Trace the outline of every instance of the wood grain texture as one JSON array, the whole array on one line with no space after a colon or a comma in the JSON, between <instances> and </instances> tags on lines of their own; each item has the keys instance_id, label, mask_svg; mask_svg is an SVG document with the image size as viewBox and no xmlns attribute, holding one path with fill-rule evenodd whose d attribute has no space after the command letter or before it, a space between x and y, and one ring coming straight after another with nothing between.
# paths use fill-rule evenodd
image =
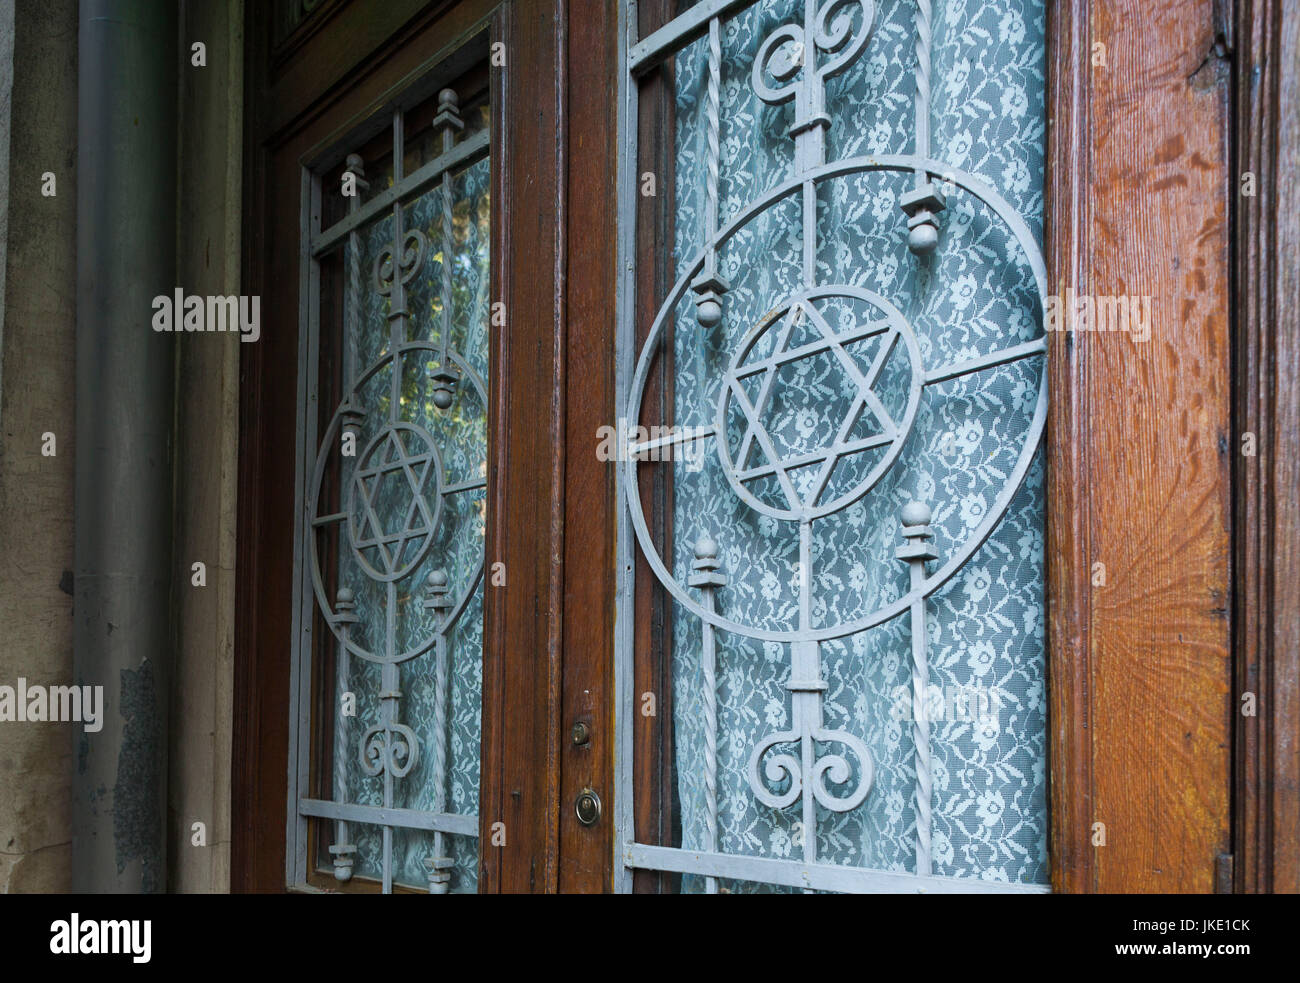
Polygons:
<instances>
[{"instance_id":1,"label":"wood grain texture","mask_svg":"<svg viewBox=\"0 0 1300 983\"><path fill-rule=\"evenodd\" d=\"M1225 31L1212 0L1177 0L1154 5L1128 0L1070 0L1052 7L1048 257L1053 292L1153 298L1150 341L1127 331L1077 331L1053 335L1048 360L1053 405L1049 428L1049 571L1053 882L1064 891L1213 891L1217 855L1229 849L1232 709L1229 588L1231 439L1229 301L1229 69L1220 46ZM1093 846L1094 823L1105 823L1105 846ZM1105 66L1091 63L1097 43L1105 46ZM1095 563L1104 565L1105 584L1094 584Z\"/></svg>"},{"instance_id":2,"label":"wood grain texture","mask_svg":"<svg viewBox=\"0 0 1300 983\"><path fill-rule=\"evenodd\" d=\"M634 834L640 844L679 846L677 797L674 770L674 699L672 655L674 604L637 545L634 562L633 693L634 697L632 773ZM673 59L668 59L638 83L637 175L654 174L656 195L638 195L634 246L637 258L635 289L635 332L637 353L648 337L658 309L674 278L672 250L675 209L675 84ZM650 534L663 556L672 555L673 515L673 463L648 461L639 467L642 513L646 516ZM673 327L670 323L648 377L637 423L646 426L667 426L672 424L674 400ZM671 0L645 0L637 5L638 37L647 37L673 17L675 7ZM679 874L639 869L632 875L635 893L674 893L680 882ZM654 700L654 714L643 713L647 693Z\"/></svg>"},{"instance_id":3,"label":"wood grain texture","mask_svg":"<svg viewBox=\"0 0 1300 983\"><path fill-rule=\"evenodd\" d=\"M540 0L534 3L504 5L494 23L493 41L504 43L506 64L493 74L494 146L499 148L493 186L494 214L493 297L505 302L508 344L498 345L490 432L496 441L489 468L487 562L505 564L507 585L488 589L485 601L485 664L480 806L480 892L556 892L559 882L559 778L563 625L566 297L564 50L566 25L564 0ZM504 823L505 845L492 846L496 823Z\"/></svg>"},{"instance_id":4,"label":"wood grain texture","mask_svg":"<svg viewBox=\"0 0 1300 983\"><path fill-rule=\"evenodd\" d=\"M1300 197L1294 180L1300 165L1300 9L1281 0L1242 0L1237 9L1236 39L1236 312L1234 457L1238 492L1234 501L1237 664L1237 710L1248 693L1255 698L1257 714L1236 713L1235 889L1247 892L1300 892L1300 641L1300 463L1296 455L1296 434L1300 432ZM1242 453L1245 434L1255 435L1255 455ZM1245 194L1247 177L1253 178L1255 195Z\"/></svg>"},{"instance_id":5,"label":"wood grain texture","mask_svg":"<svg viewBox=\"0 0 1300 983\"><path fill-rule=\"evenodd\" d=\"M614 361L616 319L617 129L609 124L617 112L618 31L617 0L588 0L581 5L582 16L572 21L567 39L567 268L574 272L566 281L568 326L565 355L565 468L564 619L559 891L593 893L611 890L613 874L613 798L614 707L613 670L617 511L616 464L596 459L597 430L616 418ZM579 823L573 805L584 787L596 790L605 806L601 820L589 828ZM570 735L573 724L582 721L592 729L588 744L575 746Z\"/></svg>"}]
</instances>

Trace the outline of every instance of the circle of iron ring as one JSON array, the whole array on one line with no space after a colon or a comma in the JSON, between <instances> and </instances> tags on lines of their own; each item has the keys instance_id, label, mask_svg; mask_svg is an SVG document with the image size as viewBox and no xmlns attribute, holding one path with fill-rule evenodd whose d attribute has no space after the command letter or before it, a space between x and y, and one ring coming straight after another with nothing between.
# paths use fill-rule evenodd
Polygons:
<instances>
[{"instance_id":1,"label":"circle of iron ring","mask_svg":"<svg viewBox=\"0 0 1300 983\"><path fill-rule=\"evenodd\" d=\"M438 343L422 340L405 343L378 359L359 375L326 426L320 442L310 483L310 494L307 518L312 527L309 541L310 549L305 559L316 600L332 635L350 654L369 662L399 664L421 656L435 645L439 632L433 630L407 650L390 657L370 651L359 644L342 629L338 614L327 593L321 572L317 526L321 520L341 518L335 514L327 517L319 515L319 503L328 461L337 448L345 417L356 412L357 399L371 379L389 365L393 371L400 371L401 360L409 354L428 352L442 357L443 351ZM483 575L484 560L480 551L464 589L440 620L441 630L454 623L471 599ZM449 348L445 354L448 361L456 366L461 376L476 392L483 405L487 406L486 385L477 372L462 355ZM455 490L455 486L448 486L439 455L437 483L440 497ZM340 517L345 521L351 521L351 508ZM431 526L428 542L433 542L436 526ZM389 421L381 430L381 434L388 431L394 424ZM384 576L373 578L383 582Z\"/></svg>"},{"instance_id":2,"label":"circle of iron ring","mask_svg":"<svg viewBox=\"0 0 1300 983\"><path fill-rule=\"evenodd\" d=\"M870 291L846 284L805 288L781 303L743 338L728 370L718 404L715 428L717 450L725 477L737 495L756 511L781 520L806 521L832 514L867 494L898 458L918 412L923 385L922 360L914 333L901 312L886 299ZM852 377L858 391L853 406L842 425L842 431L851 430L860 412L871 412L883 426L881 436L847 442L843 431L830 446L792 460L777 455L761 418L778 379L780 366L827 351L832 352L838 365ZM872 391L877 375L893 357L896 341L909 361L911 376L903 418L895 424ZM847 332L835 332L810 302L822 298L852 298L870 304L885 315L885 320ZM889 448L862 481L827 503L816 503L841 460L885 444ZM780 480L791 508L781 509L759 499L743 483L769 470ZM884 333L876 363L863 374L842 346ZM819 462L824 466L810 499L796 495L785 468L799 467ZM792 350L787 347L792 321L801 312L815 322L821 341ZM726 428L728 409L739 403L748 423L736 460L732 460ZM775 329L778 342L764 360L746 366L745 361L758 341ZM765 376L756 406L751 405L740 383L740 378L761 373ZM751 433L768 460L764 469L747 469L745 463L751 444Z\"/></svg>"},{"instance_id":3,"label":"circle of iron ring","mask_svg":"<svg viewBox=\"0 0 1300 983\"><path fill-rule=\"evenodd\" d=\"M1047 410L1047 390L1045 378L1039 384L1038 399L1015 466L979 525L922 582L891 602L859 618L836 625L797 629L772 629L742 624L702 605L669 571L657 550L642 508L638 475L641 455L628 455L623 467L625 505L638 543L655 576L687 612L718 629L767 642L820 641L849 636L887 622L908 610L914 601L929 597L955 575L991 534L1023 482L1044 430ZM967 171L933 159L907 155L882 155L851 158L827 163L793 177L746 205L701 248L665 297L643 345L628 390L626 419L642 419L641 404L659 346L664 342L667 324L712 250L718 249L771 205L800 190L807 181L817 183L850 174L877 171L913 173L921 171L965 190L990 208L1015 237L1033 274L1042 310L1047 310L1048 290L1045 266L1039 247L1027 223L996 190ZM1013 357L1042 356L1046 351L1045 335L1018 347ZM956 365L951 373L941 373L944 379L960 377L979 368ZM918 359L915 366L926 372Z\"/></svg>"}]
</instances>

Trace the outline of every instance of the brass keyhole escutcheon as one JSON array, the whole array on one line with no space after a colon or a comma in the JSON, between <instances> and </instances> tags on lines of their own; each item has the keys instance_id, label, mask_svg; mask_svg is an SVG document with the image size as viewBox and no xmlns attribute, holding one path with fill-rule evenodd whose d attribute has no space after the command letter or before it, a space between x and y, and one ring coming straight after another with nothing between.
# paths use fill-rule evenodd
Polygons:
<instances>
[{"instance_id":1,"label":"brass keyhole escutcheon","mask_svg":"<svg viewBox=\"0 0 1300 983\"><path fill-rule=\"evenodd\" d=\"M580 792L576 800L575 809L578 820L585 826L592 826L599 820L602 812L602 806L600 798L594 789L587 787Z\"/></svg>"}]
</instances>

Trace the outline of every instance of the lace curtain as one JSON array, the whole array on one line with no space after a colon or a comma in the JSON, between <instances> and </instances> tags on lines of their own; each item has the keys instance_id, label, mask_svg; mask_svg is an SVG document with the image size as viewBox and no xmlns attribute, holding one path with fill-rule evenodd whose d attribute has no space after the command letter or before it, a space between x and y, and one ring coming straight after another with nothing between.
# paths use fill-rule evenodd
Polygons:
<instances>
[{"instance_id":1,"label":"lace curtain","mask_svg":"<svg viewBox=\"0 0 1300 983\"><path fill-rule=\"evenodd\" d=\"M934 875L1047 883L1043 462L1037 457L1012 505L989 539L929 602ZM813 526L814 624L860 617L907 593L908 566L896 559L902 505L914 500L929 504L941 561L978 525L1011 475L1042 384L1042 358L1020 360L925 389L913 428L896 463L864 499ZM818 203L818 282L853 284L887 297L911 323L927 367L960 361L1041 336L1042 314L1030 267L1007 228L976 198L950 186L937 252L921 260L909 253L899 198L913 186L910 172L856 173L821 185ZM1003 195L1041 240L1045 131L1044 10L1043 0L950 0L934 3L930 155L978 176ZM818 861L909 873L914 869L914 765L910 723L910 638L906 614L874 629L822 644L826 727L843 728L866 742L876 767L867 801L847 813L817 810ZM736 235L719 253L720 272L730 281L720 327L703 329L689 294L675 311L675 423L712 424L724 376L743 336L801 283L800 204L795 195L773 205ZM718 633L718 849L722 852L799 860L800 807L776 811L757 802L744 775L750 750L763 735L790 724L789 660L781 644ZM722 614L752 625L790 630L799 540L782 521L759 515L737 499L711 452L698 468L674 464L674 574L685 584L700 535L716 538L728 585L715 593ZM801 16L797 0L764 0L723 22L719 226L792 173L791 105L769 106L758 99L749 81L759 44L777 27ZM862 55L827 87L827 159L914 151L915 2L879 0L873 37ZM704 244L707 49L703 38L676 56L675 262L680 275ZM674 620L674 736L683 847L701 848L705 828L700 621L679 610ZM780 451L837 428L851 393L831 358L785 367L785 395L769 409L768 427ZM907 375L886 369L877 388L890 414L905 398ZM862 313L843 300L825 305L825 318L845 324ZM751 883L726 882L731 891L771 890ZM700 890L702 879L686 876L683 890ZM868 342L853 357L871 359Z\"/></svg>"},{"instance_id":2,"label":"lace curtain","mask_svg":"<svg viewBox=\"0 0 1300 983\"><path fill-rule=\"evenodd\" d=\"M452 278L450 349L460 353L483 380L488 378L489 201L490 163L486 158L453 177L453 242L443 242L441 192L437 187L413 201L405 212L405 228L422 231L431 245L421 268L408 284L409 340L439 341L442 319L442 263L450 262ZM449 684L446 732L447 759L444 792L447 812L464 815L478 813L482 677L483 585L481 581L449 634ZM433 387L438 355L430 351L425 362L412 358L404 362L398 419L424 428L437 442L448 483L486 478L487 409L474 387L462 382L450 410L435 409ZM432 633L431 613L424 607L426 578L434 569L444 569L456 595L483 559L486 496L482 490L445 497L434 543L423 563L399 581L396 648L404 651ZM396 808L435 811L431 745L437 738L433 657L430 652L401 666L402 720L414 730L424 750L415 768L394 786ZM361 736L380 719L381 672L376 663L352 660L348 685L356 695L357 717L339 719L333 759L346 775L347 802L383 806L384 776L368 777L356 766ZM340 584L354 590L358 620L353 629L362 645L382 652L387 600L382 586L364 575L347 549L339 561ZM388 350L390 298L377 292L367 279L358 336L351 340L356 366L372 365ZM421 887L428 878L423 859L434 854L432 833L398 829L393 834L393 881ZM357 446L366 447L388 418L391 378L384 370L364 385L359 402L370 411L361 428ZM476 839L447 834L447 853L453 861L451 892L472 894L478 888ZM382 828L357 823L353 826L358 877L382 877ZM366 228L361 241L361 269L370 272L393 237L391 215ZM374 503L381 526L400 527L407 501L400 486ZM342 488L349 485L358 458L343 458Z\"/></svg>"}]
</instances>

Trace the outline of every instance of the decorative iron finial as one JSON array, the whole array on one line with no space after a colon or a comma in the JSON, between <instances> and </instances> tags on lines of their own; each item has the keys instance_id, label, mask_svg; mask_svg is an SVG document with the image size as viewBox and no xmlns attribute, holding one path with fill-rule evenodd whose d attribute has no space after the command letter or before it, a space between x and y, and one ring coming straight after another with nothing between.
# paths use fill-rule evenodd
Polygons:
<instances>
[{"instance_id":1,"label":"decorative iron finial","mask_svg":"<svg viewBox=\"0 0 1300 983\"><path fill-rule=\"evenodd\" d=\"M432 856L424 859L423 864L426 870L430 894L449 894L451 875L450 870L454 866L454 862L451 858L439 856Z\"/></svg>"},{"instance_id":2,"label":"decorative iron finial","mask_svg":"<svg viewBox=\"0 0 1300 983\"><path fill-rule=\"evenodd\" d=\"M453 89L445 88L438 93L438 112L432 123L433 129L439 133L447 129L458 131L463 129L464 124L459 112L459 96Z\"/></svg>"},{"instance_id":3,"label":"decorative iron finial","mask_svg":"<svg viewBox=\"0 0 1300 983\"><path fill-rule=\"evenodd\" d=\"M916 810L916 874L921 877L931 874L932 812L933 782L930 742L928 700L929 682L925 598L919 596L912 604L911 616L912 652L912 725L916 778L915 794ZM900 514L903 525L902 533L907 542L896 550L896 558L908 563L912 591L918 590L924 582L924 563L938 558L937 548L929 541L934 535L929 525L932 516L930 507L914 500L903 507Z\"/></svg>"},{"instance_id":4,"label":"decorative iron finial","mask_svg":"<svg viewBox=\"0 0 1300 983\"><path fill-rule=\"evenodd\" d=\"M354 153L348 155L345 161L345 174L350 174L354 177L357 188L364 190L369 188L369 184L365 177L364 159L358 154Z\"/></svg>"},{"instance_id":5,"label":"decorative iron finial","mask_svg":"<svg viewBox=\"0 0 1300 983\"><path fill-rule=\"evenodd\" d=\"M329 852L333 857L333 872L335 879L341 883L346 883L352 878L354 863L354 859L357 849L356 844L337 844L329 846Z\"/></svg>"},{"instance_id":6,"label":"decorative iron finial","mask_svg":"<svg viewBox=\"0 0 1300 983\"><path fill-rule=\"evenodd\" d=\"M922 502L913 501L903 507L900 514L903 527L902 535L909 542L896 548L896 558L904 562L934 560L938 558L937 548L929 541L933 538L933 532L929 525L931 518L931 508Z\"/></svg>"},{"instance_id":7,"label":"decorative iron finial","mask_svg":"<svg viewBox=\"0 0 1300 983\"><path fill-rule=\"evenodd\" d=\"M454 197L451 174L448 170L441 177L441 229L442 233L440 362L439 366L432 374L432 400L437 409L446 410L452 405L460 374L448 357L451 329L453 222ZM438 94L438 111L432 123L433 130L441 135L442 153L447 154L454 146L456 133L463 131L464 124L459 111L459 96L453 89L445 88Z\"/></svg>"},{"instance_id":8,"label":"decorative iron finial","mask_svg":"<svg viewBox=\"0 0 1300 983\"><path fill-rule=\"evenodd\" d=\"M425 588L426 598L422 603L424 607L434 613L439 622L446 612L452 605L453 601L449 594L449 583L448 576L445 570L440 568L432 571L427 575Z\"/></svg>"},{"instance_id":9,"label":"decorative iron finial","mask_svg":"<svg viewBox=\"0 0 1300 983\"><path fill-rule=\"evenodd\" d=\"M706 532L700 536L695 545L695 558L691 566L694 571L688 579L689 586L703 588L721 588L727 585L727 575L720 570L721 562L718 558L719 547L717 541Z\"/></svg>"},{"instance_id":10,"label":"decorative iron finial","mask_svg":"<svg viewBox=\"0 0 1300 983\"><path fill-rule=\"evenodd\" d=\"M915 255L925 255L935 251L939 238L936 215L946 207L946 197L937 185L932 182L927 182L904 194L900 201L900 207L908 217L908 247Z\"/></svg>"},{"instance_id":11,"label":"decorative iron finial","mask_svg":"<svg viewBox=\"0 0 1300 983\"><path fill-rule=\"evenodd\" d=\"M356 612L355 596L353 590L345 586L339 588L336 595L336 612L333 619L336 624L344 626L358 622L359 618Z\"/></svg>"},{"instance_id":12,"label":"decorative iron finial","mask_svg":"<svg viewBox=\"0 0 1300 983\"><path fill-rule=\"evenodd\" d=\"M697 296L697 319L702 326L710 328L718 324L722 318L722 297L730 288L728 281L719 274L706 272L692 282L691 289Z\"/></svg>"}]
</instances>

